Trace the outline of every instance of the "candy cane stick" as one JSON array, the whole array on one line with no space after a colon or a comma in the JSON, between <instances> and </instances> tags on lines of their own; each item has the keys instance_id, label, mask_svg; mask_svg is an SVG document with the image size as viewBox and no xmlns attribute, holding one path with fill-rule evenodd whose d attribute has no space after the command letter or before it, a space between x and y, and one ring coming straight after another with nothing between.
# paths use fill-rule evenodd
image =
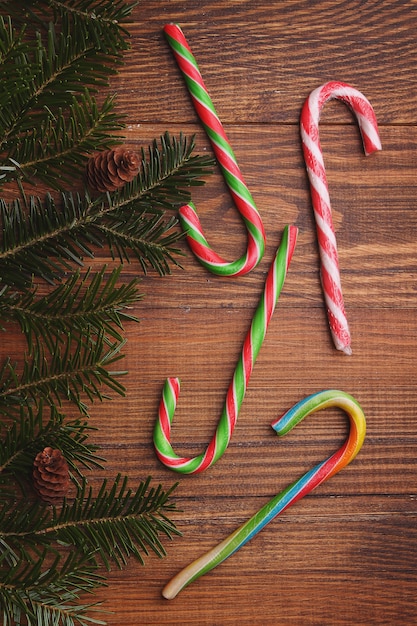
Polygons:
<instances>
[{"instance_id":1,"label":"candy cane stick","mask_svg":"<svg viewBox=\"0 0 417 626\"><path fill-rule=\"evenodd\" d=\"M317 465L273 498L252 517L218 545L196 560L177 574L163 589L162 594L166 599L173 599L182 589L201 576L212 570L249 541L274 518L326 480L333 476L353 460L358 453L364 441L366 430L366 423L364 414L358 402L351 396L341 391L333 390L328 390L311 395L297 404L272 425L279 436L283 436L308 415L316 411L329 407L338 407L346 411L350 419L350 431L347 439L340 449L324 461Z\"/></svg>"},{"instance_id":2,"label":"candy cane stick","mask_svg":"<svg viewBox=\"0 0 417 626\"><path fill-rule=\"evenodd\" d=\"M174 451L170 442L171 426L180 390L180 383L178 378L168 378L165 383L160 403L158 417L154 430L154 443L157 455L163 464L175 471L188 474L200 472L213 465L224 453L231 438L254 364L262 344L284 282L288 268L295 246L298 229L293 226L287 226L284 230L281 244L268 273L264 290L244 342L240 357L227 393L224 408L214 435L205 452L195 457L180 457Z\"/></svg>"},{"instance_id":3,"label":"candy cane stick","mask_svg":"<svg viewBox=\"0 0 417 626\"><path fill-rule=\"evenodd\" d=\"M362 137L365 154L368 155L377 150L381 150L381 146L375 114L369 101L357 90L346 84L336 81L327 83L311 92L303 107L300 124L303 152L310 184L313 207L316 223L321 265L321 281L328 314L329 323L334 343L337 349L351 355L351 339L345 312L340 277L336 239L332 223L330 199L323 158L320 144L318 124L322 107L329 100L335 98L343 101L351 108L357 119Z\"/></svg>"},{"instance_id":4,"label":"candy cane stick","mask_svg":"<svg viewBox=\"0 0 417 626\"><path fill-rule=\"evenodd\" d=\"M164 27L165 35L184 78L197 114L208 136L219 165L236 207L243 219L247 230L247 251L242 257L232 262L227 262L214 252L203 233L200 221L195 210L195 206L191 203L180 208L179 215L182 226L187 234L187 240L193 252L202 264L213 273L226 276L245 274L252 270L263 257L265 245L265 234L263 224L251 194L245 183L232 149L205 85L193 54L180 27L175 24L169 24Z\"/></svg>"}]
</instances>

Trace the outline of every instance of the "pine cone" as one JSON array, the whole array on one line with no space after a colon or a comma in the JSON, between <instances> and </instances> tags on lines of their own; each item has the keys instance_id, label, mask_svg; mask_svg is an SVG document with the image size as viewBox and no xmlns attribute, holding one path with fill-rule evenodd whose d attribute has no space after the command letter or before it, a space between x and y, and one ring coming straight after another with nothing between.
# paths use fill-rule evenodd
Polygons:
<instances>
[{"instance_id":1,"label":"pine cone","mask_svg":"<svg viewBox=\"0 0 417 626\"><path fill-rule=\"evenodd\" d=\"M41 499L48 503L53 504L59 502L66 494L68 490L70 481L68 465L61 451L47 446L43 451L37 454L34 461L33 479L35 488Z\"/></svg>"},{"instance_id":2,"label":"pine cone","mask_svg":"<svg viewBox=\"0 0 417 626\"><path fill-rule=\"evenodd\" d=\"M86 174L87 182L91 189L101 192L110 192L118 189L134 179L138 174L140 166L140 160L138 154L121 146L111 150L100 152L95 155L88 160Z\"/></svg>"}]
</instances>

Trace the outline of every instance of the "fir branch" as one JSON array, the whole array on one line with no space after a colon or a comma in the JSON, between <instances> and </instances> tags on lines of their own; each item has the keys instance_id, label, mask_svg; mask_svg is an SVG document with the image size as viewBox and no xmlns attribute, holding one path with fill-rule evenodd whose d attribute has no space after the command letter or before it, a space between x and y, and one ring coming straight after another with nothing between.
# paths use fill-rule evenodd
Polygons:
<instances>
[{"instance_id":1,"label":"fir branch","mask_svg":"<svg viewBox=\"0 0 417 626\"><path fill-rule=\"evenodd\" d=\"M71 231L72 226L77 224L79 219L85 214L85 208L81 205L81 201L75 199L71 196L66 196L61 211L56 208L53 198L48 194L43 205L39 198L31 197L28 216L19 199L7 205L4 200L0 199L0 214L3 231L0 254L1 279L4 284L16 286L18 288L26 288L32 284L32 275L39 276L52 283L57 278L61 277L65 271L71 269L71 262L82 265L80 251L91 258L93 255L91 251L78 243L64 246L64 241L59 238L62 233ZM56 255L61 258L55 260ZM55 245L51 245L51 240Z\"/></svg>"},{"instance_id":2,"label":"fir branch","mask_svg":"<svg viewBox=\"0 0 417 626\"><path fill-rule=\"evenodd\" d=\"M182 254L175 245L182 235L173 228L178 224L177 218L173 217L166 221L162 220L162 213L157 212L153 215L132 201L132 207L138 212L129 214L124 207L125 219L109 214L106 219L94 225L100 241L105 240L113 259L117 259L122 263L129 262L132 252L138 260L145 275L150 266L161 275L170 273L170 264L179 265L174 255Z\"/></svg>"},{"instance_id":3,"label":"fir branch","mask_svg":"<svg viewBox=\"0 0 417 626\"><path fill-rule=\"evenodd\" d=\"M6 39L5 49L11 48L10 39L14 41L14 54L0 56L0 151L4 165L3 177L8 180L24 177L34 176L55 188L72 179L62 172L80 172L92 150L107 148L120 142L120 137L114 134L123 127L120 119L113 114L114 98L107 98L99 110L90 93L98 86L108 86L108 76L115 71L116 57L97 50L88 39L88 35L79 30L74 30L64 19L61 33L57 34L51 24L45 47L39 34L35 43L22 44L22 34L12 34L11 27L0 21L0 36Z\"/></svg>"},{"instance_id":4,"label":"fir branch","mask_svg":"<svg viewBox=\"0 0 417 626\"><path fill-rule=\"evenodd\" d=\"M26 338L30 352L43 341L49 351L53 352L55 344L70 333L80 338L86 334L97 334L104 331L111 339L122 342L123 321L139 321L128 310L142 297L137 291L137 280L116 286L122 267L115 268L106 279L106 266L94 275L89 268L83 277L78 269L64 282L58 285L53 291L42 297L37 297L37 288L22 293L5 287L0 294L0 319L4 322L17 322Z\"/></svg>"},{"instance_id":5,"label":"fir branch","mask_svg":"<svg viewBox=\"0 0 417 626\"><path fill-rule=\"evenodd\" d=\"M70 553L64 561L58 556L49 564L50 551L45 550L35 562L28 562L24 565L18 564L5 571L0 571L0 606L2 606L5 623L22 624L29 626L76 626L88 626L92 624L106 624L93 618L88 614L99 609L99 603L83 604L73 604L78 600L81 593L91 593L104 585L104 579L97 573L97 564L92 555L80 555L76 552Z\"/></svg>"},{"instance_id":6,"label":"fir branch","mask_svg":"<svg viewBox=\"0 0 417 626\"><path fill-rule=\"evenodd\" d=\"M74 547L77 551L96 555L109 570L111 561L121 568L132 555L144 565L144 556L148 556L150 549L159 557L165 556L166 552L159 535L170 538L181 534L167 515L175 510L175 504L170 499L176 484L166 491L161 486L151 487L151 478L142 481L135 492L128 488L128 478L118 475L109 489L105 480L95 498L91 487L87 489L86 481L79 487L77 495L72 504L65 502L60 509L46 507L39 502L29 503L16 509L4 505L0 510L0 541L7 550L16 554L24 553L26 559L32 550L39 552L41 546L47 547L55 543Z\"/></svg>"},{"instance_id":7,"label":"fir branch","mask_svg":"<svg viewBox=\"0 0 417 626\"><path fill-rule=\"evenodd\" d=\"M58 514L56 508L48 528L42 531L46 536L53 533L57 540L72 545L84 545L87 550L95 550L109 570L111 560L121 567L126 564L128 558L133 555L144 565L143 555L148 555L150 549L159 557L165 556L166 552L159 538L161 533L171 539L173 535L181 534L167 517L167 512L172 512L176 505L169 500L177 484L167 491L163 490L161 485L150 487L150 477L141 483L134 494L128 487L128 478L118 475L110 489L107 489L107 481L104 481L98 494L93 500L91 487L87 493L85 482L72 505L64 505Z\"/></svg>"},{"instance_id":8,"label":"fir branch","mask_svg":"<svg viewBox=\"0 0 417 626\"><path fill-rule=\"evenodd\" d=\"M35 455L46 446L49 445L62 451L71 470L81 478L80 466L86 469L103 467L104 459L96 454L98 446L87 442L89 433L95 429L84 419L66 420L64 415L54 406L46 407L41 402L38 407L22 406L16 419L6 422L0 421L0 439L2 443L0 450L0 474L12 476L16 482L25 488L25 480L32 468Z\"/></svg>"},{"instance_id":9,"label":"fir branch","mask_svg":"<svg viewBox=\"0 0 417 626\"><path fill-rule=\"evenodd\" d=\"M0 1L0 9L13 13L20 30L15 30L10 20L0 19L0 183L17 180L24 198L8 204L0 199L0 214L3 236L0 245L0 320L18 323L27 339L29 351L16 366L8 357L0 369L0 604L3 609L3 623L49 626L101 623L89 614L95 608L78 602L80 594L94 591L105 582L98 574L98 564L123 566L132 555L142 563L149 551L164 557L163 539L179 533L168 516L174 509L169 492L150 485L150 477L133 492L128 486L127 477L118 476L110 486L105 480L96 496L88 486L82 470L102 466L95 446L88 443L89 427L87 402L106 399L108 390L125 393L114 367L122 356L124 322L133 319L127 310L138 298L136 281L116 287L121 267L106 275L106 267L97 273L79 271L86 258L93 258L96 247L109 247L112 255L126 261L135 256L145 272L151 266L161 274L168 272L179 251L174 247L181 234L175 229L177 218L165 216L164 212L190 200L189 187L203 184L201 178L214 166L212 158L192 156L194 144L182 137L171 139L167 133L142 152L142 166L137 179L118 192L94 198L70 194L61 189L80 173L89 154L120 142L117 133L124 125L114 112L114 100L109 98L99 107L91 94L105 85L122 64L128 33L120 23L129 17L132 7L121 0L22 0L17 8L15 1ZM26 497L35 454L50 445L61 450L69 466L77 497L56 508ZM60 192L58 203L48 194L44 200L32 196L27 204L22 182L39 180ZM33 277L39 277L54 285L49 294L40 296ZM71 402L81 414L77 419L66 419L61 408ZM27 490L24 497L17 489L18 484Z\"/></svg>"},{"instance_id":10,"label":"fir branch","mask_svg":"<svg viewBox=\"0 0 417 626\"><path fill-rule=\"evenodd\" d=\"M55 407L50 407L50 416L48 422L48 426L44 428L44 408L41 404L35 411L32 407L20 407L20 413L16 420L13 420L6 423L0 421L0 435L2 443L0 450L0 473L6 471L18 475L21 473L25 475L32 461L33 464L33 452L38 449L38 439L42 432L49 432L51 425L60 425L62 422L62 416ZM31 462L24 459L28 450L31 457Z\"/></svg>"},{"instance_id":11,"label":"fir branch","mask_svg":"<svg viewBox=\"0 0 417 626\"><path fill-rule=\"evenodd\" d=\"M105 386L121 395L124 395L124 386L116 379L125 371L112 371L108 368L124 357L120 352L125 342L116 342L109 347L102 334L95 338L88 336L72 342L69 336L64 346L58 340L49 360L43 350L35 351L31 358L25 357L21 375L17 366L12 364L10 359L6 359L0 373L0 409L4 414L15 415L21 406L39 406L42 401L51 406L56 404L61 405L64 400L73 403L81 413L88 415L87 407L83 399L86 397L90 402L110 397L100 390L100 386Z\"/></svg>"},{"instance_id":12,"label":"fir branch","mask_svg":"<svg viewBox=\"0 0 417 626\"><path fill-rule=\"evenodd\" d=\"M3 0L0 4L0 10L4 10L16 20L31 23L36 27L40 28L50 21L60 24L64 20L70 18L73 25L76 30L80 29L84 31L97 49L103 49L108 52L114 52L127 49L129 33L123 26L131 14L132 10L138 2L127 4L122 0L20 0L19 8L16 7L15 0Z\"/></svg>"},{"instance_id":13,"label":"fir branch","mask_svg":"<svg viewBox=\"0 0 417 626\"><path fill-rule=\"evenodd\" d=\"M172 136L167 132L160 138L159 142L155 139L147 149L141 148L141 169L136 179L113 195L113 204L115 208L123 209L134 201L141 201L144 205L149 204L166 208L183 204L190 200L189 187L194 186L201 186L205 184L200 176L211 173L215 160L209 156L192 156L195 145L193 135L189 141L181 132L178 138Z\"/></svg>"},{"instance_id":14,"label":"fir branch","mask_svg":"<svg viewBox=\"0 0 417 626\"><path fill-rule=\"evenodd\" d=\"M0 64L10 63L10 66L13 67L21 56L22 52L26 46L23 42L23 31L17 34L13 27L10 15L5 17L0 16Z\"/></svg>"},{"instance_id":15,"label":"fir branch","mask_svg":"<svg viewBox=\"0 0 417 626\"><path fill-rule=\"evenodd\" d=\"M46 47L38 33L35 42L20 43L19 58L1 58L0 73L2 77L0 95L15 105L12 111L1 111L1 126L2 148L6 140L18 132L31 129L31 122L45 110L57 111L72 102L72 95L83 95L87 87L91 90L96 85L104 86L108 84L108 76L115 73L115 69L111 67L109 58L104 56L94 61L86 56L86 47L91 48L91 54L96 54L95 50L79 36L66 30L57 35L51 25ZM22 42L22 35L17 34L14 38Z\"/></svg>"},{"instance_id":16,"label":"fir branch","mask_svg":"<svg viewBox=\"0 0 417 626\"><path fill-rule=\"evenodd\" d=\"M28 97L23 111L39 112L45 104L55 110L68 103L68 94L83 94L86 88L96 91L98 87L108 86L108 78L115 74L122 61L119 45L115 45L113 33L117 25L108 21L106 34L104 27L98 46L92 39L88 31L89 22L74 24L66 12L57 29L52 22L44 22L48 29L44 35L39 31L35 31L35 35L28 38L24 36L27 29L26 23L18 34L8 28L8 33L2 29L0 33L8 42L11 38L10 31L14 40L20 42L18 58L15 54L11 60L6 56L0 58L1 64L0 69L6 84L2 86L2 93L7 93L11 78L7 72L12 71L12 78L16 79L15 92L26 86ZM18 109L17 118L22 118L22 110ZM127 43L123 43L123 47L128 47Z\"/></svg>"},{"instance_id":17,"label":"fir branch","mask_svg":"<svg viewBox=\"0 0 417 626\"><path fill-rule=\"evenodd\" d=\"M26 130L21 136L18 142L8 142L8 158L16 170L4 175L10 180L20 176L27 182L32 182L37 179L55 189L61 189L72 182L75 173L83 171L89 154L97 150L105 150L120 142L121 136L116 134L123 126L113 111L115 99L107 98L99 109L94 99L90 96L89 91L77 98L71 95L67 96L70 115L64 115L62 108L55 114L48 108L44 110L43 120Z\"/></svg>"},{"instance_id":18,"label":"fir branch","mask_svg":"<svg viewBox=\"0 0 417 626\"><path fill-rule=\"evenodd\" d=\"M164 211L154 205L174 207L189 200L190 194L187 187L203 184L201 176L211 170L213 163L212 158L193 156L194 140L189 143L181 134L179 139L171 138L167 133L161 138L159 146L156 141L149 148L148 156L143 155L141 173L121 191L92 199L87 195L83 198L69 194L61 194L62 205L59 211L52 197L48 194L44 204L37 198L31 197L28 217L19 201L10 204L0 201L0 215L3 227L3 238L0 249L1 278L3 283L21 288L29 285L33 274L51 282L57 279L75 263L81 265L85 256L93 258L93 247L108 245L119 253L123 261L127 258L129 249L137 257L145 271L150 266L162 274L169 272L169 261L174 262L174 255L179 253L173 245L181 235L171 231L177 219L164 220Z\"/></svg>"}]
</instances>

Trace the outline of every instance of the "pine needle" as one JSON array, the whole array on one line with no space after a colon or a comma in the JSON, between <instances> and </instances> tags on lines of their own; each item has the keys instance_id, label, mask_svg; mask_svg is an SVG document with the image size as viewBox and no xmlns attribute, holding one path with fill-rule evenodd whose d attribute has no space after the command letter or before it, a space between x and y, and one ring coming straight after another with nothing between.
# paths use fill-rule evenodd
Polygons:
<instances>
[{"instance_id":1,"label":"pine needle","mask_svg":"<svg viewBox=\"0 0 417 626\"><path fill-rule=\"evenodd\" d=\"M51 353L57 344L62 341L70 332L73 338L80 338L88 334L98 334L104 330L108 338L121 342L123 338L123 321L139 321L128 310L143 297L138 293L136 278L127 284L116 285L123 267L116 268L106 277L106 265L96 274L89 270L83 275L77 270L45 296L38 296L36 287L24 293L5 287L0 295L0 318L5 322L17 322L26 338L30 353L35 348L39 350L43 342Z\"/></svg>"},{"instance_id":2,"label":"pine needle","mask_svg":"<svg viewBox=\"0 0 417 626\"><path fill-rule=\"evenodd\" d=\"M0 197L0 327L5 331L11 323L19 326L27 342L26 352L5 358L0 369L0 603L3 625L64 626L106 624L96 616L97 604L81 601L82 594L93 594L106 582L98 567L124 566L132 556L143 564L148 554L165 555L164 539L180 534L170 516L176 509L171 497L173 490L152 485L150 476L133 490L126 476L117 475L114 481L103 481L97 493L87 486L85 471L102 467L103 460L90 440L89 405L126 391L118 378L126 372L118 368L125 342L124 324L137 320L131 309L140 299L137 279L125 283L120 280L123 264L135 259L144 273L152 269L162 276L178 264L180 232L174 210L191 199L190 189L201 184L215 163L209 156L194 156L194 139L164 135L140 150L141 164L138 176L120 191L95 197L70 192L75 177L81 179L88 156L120 143L124 121L116 112L114 96L95 101L95 93L102 87L110 88L110 78L118 72L129 44L126 25L134 5L115 0L0 0L0 89L0 186L15 185L22 195L10 203ZM65 499L60 507L47 505L36 498L31 480L35 455L47 445L61 450L68 464L75 498ZM87 265L101 247L121 262L118 268L93 271ZM40 183L54 191L42 197L27 194L26 187ZM76 416L65 414L75 408Z\"/></svg>"},{"instance_id":3,"label":"pine needle","mask_svg":"<svg viewBox=\"0 0 417 626\"><path fill-rule=\"evenodd\" d=\"M193 156L194 141L189 142L181 135L177 138L171 138L167 133L148 148L148 155L144 150L140 174L120 191L93 199L87 194L83 197L64 192L61 196L61 206L57 207L51 195L47 195L44 202L34 197L30 198L29 215L18 199L9 204L0 199L0 218L3 228L3 239L0 246L1 281L5 284L24 288L31 284L32 276L38 276L51 283L59 279L75 264L82 266L84 257L93 258L95 247L109 246L114 256L118 256L121 261L129 261L131 255L137 258L145 272L150 266L162 275L170 271L170 262L176 263L175 257L180 251L174 246L182 234L174 229L177 223L177 217L165 218L165 207L176 207L190 200L189 187L203 184L201 176L211 170L213 163L212 158Z\"/></svg>"},{"instance_id":4,"label":"pine needle","mask_svg":"<svg viewBox=\"0 0 417 626\"><path fill-rule=\"evenodd\" d=\"M124 386L116 379L127 372L109 369L124 356L120 353L126 341L115 342L109 346L104 339L104 332L97 337L87 336L73 340L69 335L65 343L57 341L49 359L42 349L35 351L31 357L25 357L22 371L7 358L0 371L0 412L13 416L23 406L40 406L40 402L50 406L61 405L65 401L73 403L82 414L88 415L88 408L84 401L102 400L109 397L100 388L104 386L120 395L124 395Z\"/></svg>"}]
</instances>

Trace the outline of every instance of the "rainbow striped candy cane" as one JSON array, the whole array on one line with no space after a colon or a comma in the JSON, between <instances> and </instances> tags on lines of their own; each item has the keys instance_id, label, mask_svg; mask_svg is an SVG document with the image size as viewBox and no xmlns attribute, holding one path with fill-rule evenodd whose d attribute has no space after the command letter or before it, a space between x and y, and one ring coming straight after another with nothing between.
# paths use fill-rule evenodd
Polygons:
<instances>
[{"instance_id":1,"label":"rainbow striped candy cane","mask_svg":"<svg viewBox=\"0 0 417 626\"><path fill-rule=\"evenodd\" d=\"M154 430L154 442L156 453L161 462L171 469L180 473L189 474L201 472L214 464L224 453L230 441L250 377L281 291L296 242L298 230L295 226L286 226L284 230L281 244L272 263L266 279L264 290L244 342L240 357L227 392L225 404L214 435L205 452L195 457L180 457L174 451L170 442L171 428L180 388L180 382L178 378L168 378L165 383L159 407L158 417Z\"/></svg>"},{"instance_id":2,"label":"rainbow striped candy cane","mask_svg":"<svg viewBox=\"0 0 417 626\"><path fill-rule=\"evenodd\" d=\"M358 402L351 396L341 391L333 390L327 390L309 396L297 404L272 425L279 436L283 436L308 415L312 413L328 407L338 407L342 409L349 415L350 423L350 431L347 439L340 449L324 461L317 465L273 498L252 517L218 545L196 560L177 574L163 589L162 594L166 599L172 599L185 587L217 566L247 543L274 518L326 480L333 476L353 460L358 453L364 441L366 430L366 423L364 414Z\"/></svg>"},{"instance_id":3,"label":"rainbow striped candy cane","mask_svg":"<svg viewBox=\"0 0 417 626\"><path fill-rule=\"evenodd\" d=\"M241 275L250 272L262 259L265 247L265 234L263 224L251 194L245 183L232 149L203 80L196 61L181 29L177 24L167 24L164 28L165 35L184 78L197 114L207 134L225 180L237 209L241 215L247 231L247 251L242 257L232 262L225 261L209 246L193 203L181 207L179 211L180 220L191 249L202 265L213 273L224 276Z\"/></svg>"},{"instance_id":4,"label":"rainbow striped candy cane","mask_svg":"<svg viewBox=\"0 0 417 626\"><path fill-rule=\"evenodd\" d=\"M332 222L330 200L327 180L319 138L318 124L322 107L329 100L335 98L345 102L355 114L360 130L366 155L381 149L376 117L372 106L362 93L345 83L333 81L327 83L311 92L302 109L300 123L303 152L310 184L313 208L315 217L321 264L321 280L331 333L336 348L350 356L351 352L351 338L345 311L340 277L336 239Z\"/></svg>"}]
</instances>

